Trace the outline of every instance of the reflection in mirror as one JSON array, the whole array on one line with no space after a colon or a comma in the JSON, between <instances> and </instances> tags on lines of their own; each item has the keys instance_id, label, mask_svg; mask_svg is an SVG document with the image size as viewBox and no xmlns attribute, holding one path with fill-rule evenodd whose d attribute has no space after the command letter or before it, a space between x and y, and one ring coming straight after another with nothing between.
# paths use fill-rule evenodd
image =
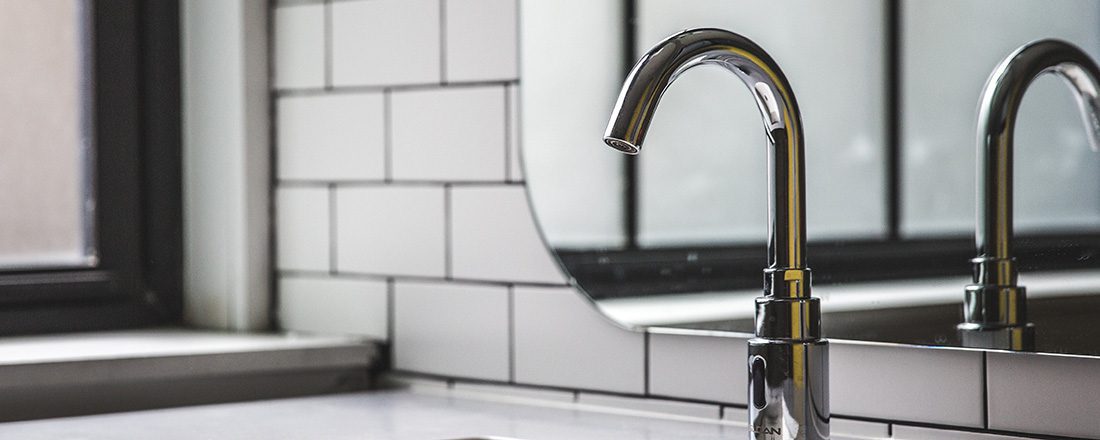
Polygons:
<instances>
[{"instance_id":1,"label":"reflection in mirror","mask_svg":"<svg viewBox=\"0 0 1100 440\"><path fill-rule=\"evenodd\" d=\"M765 257L767 181L765 147L758 111L743 85L720 69L703 66L684 73L664 96L646 140L645 154L629 158L602 145L601 136L626 70L652 44L686 28L714 27L732 30L761 44L781 65L797 95L805 126L808 260L814 271L815 294L823 298L825 336L834 338L958 346L963 294L974 254L976 110L982 87L995 66L1016 47L1034 39L1055 37L1072 42L1094 58L1100 55L1100 6L1089 0L1043 3L1000 0L867 2L847 0L825 4L793 0L728 2L720 0L590 2L565 0L554 2L522 1L522 142L527 187L546 242L581 289L611 318L630 328L660 325L751 332ZM1100 347L1079 331L1100 309L1100 276L1100 155L1090 153L1071 91L1049 74L1036 80L1022 101L1016 129L1016 254L1039 350L1100 355Z\"/></svg>"}]
</instances>

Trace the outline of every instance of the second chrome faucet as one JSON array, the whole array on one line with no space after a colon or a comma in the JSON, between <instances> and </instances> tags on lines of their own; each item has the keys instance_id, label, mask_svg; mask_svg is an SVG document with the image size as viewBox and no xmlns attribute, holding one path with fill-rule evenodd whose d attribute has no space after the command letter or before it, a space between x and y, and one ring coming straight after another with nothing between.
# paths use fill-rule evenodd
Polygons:
<instances>
[{"instance_id":1,"label":"second chrome faucet","mask_svg":"<svg viewBox=\"0 0 1100 440\"><path fill-rule=\"evenodd\" d=\"M965 287L963 320L959 327L964 345L979 347L1024 350L1032 349L1034 341L1034 327L1028 322L1025 288L1017 284L1017 271L1013 248L1013 143L1016 118L1025 91L1036 77L1049 72L1061 76L1075 93L1086 128L1088 142L1094 151L1100 151L1100 71L1094 61L1078 47L1060 40L1040 40L1017 49L996 67L986 84L980 101L977 136L977 222L976 235L977 255L972 261L974 265L973 283Z\"/></svg>"}]
</instances>

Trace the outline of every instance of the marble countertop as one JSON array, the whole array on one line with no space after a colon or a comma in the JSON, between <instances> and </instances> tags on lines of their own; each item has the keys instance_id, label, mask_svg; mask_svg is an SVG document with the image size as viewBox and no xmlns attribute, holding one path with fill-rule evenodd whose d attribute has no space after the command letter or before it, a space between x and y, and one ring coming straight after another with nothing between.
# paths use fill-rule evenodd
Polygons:
<instances>
[{"instance_id":1,"label":"marble countertop","mask_svg":"<svg viewBox=\"0 0 1100 440\"><path fill-rule=\"evenodd\" d=\"M218 438L233 439L347 439L438 440L486 437L529 440L560 439L584 440L691 439L695 440L746 438L747 432L743 426L605 413L567 407L521 405L420 393L407 390L363 392L310 397L188 407L7 423L0 424L0 438L36 439L154 439L161 440Z\"/></svg>"}]
</instances>

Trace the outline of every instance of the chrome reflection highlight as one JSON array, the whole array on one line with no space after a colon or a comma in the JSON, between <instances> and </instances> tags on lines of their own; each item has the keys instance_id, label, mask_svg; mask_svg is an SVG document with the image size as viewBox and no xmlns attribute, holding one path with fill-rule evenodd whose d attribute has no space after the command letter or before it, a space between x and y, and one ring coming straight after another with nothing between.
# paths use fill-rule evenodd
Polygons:
<instances>
[{"instance_id":1,"label":"chrome reflection highlight","mask_svg":"<svg viewBox=\"0 0 1100 440\"><path fill-rule=\"evenodd\" d=\"M1074 92L1085 126L1089 143L1093 151L1100 151L1100 71L1095 62L1079 48L1067 42L1049 39L1032 42L1016 50L998 65L986 83L980 102L977 136L977 214L976 235L977 257L971 260L974 265L974 282L966 287L964 303L964 322L958 325L965 345L1030 351L1034 346L1034 328L1027 320L1026 288L1017 285L1017 272L1013 255L1013 142L1015 123L1021 101L1027 89L1036 77L1046 73L1053 73L1063 78Z\"/></svg>"},{"instance_id":2,"label":"chrome reflection highlight","mask_svg":"<svg viewBox=\"0 0 1100 440\"><path fill-rule=\"evenodd\" d=\"M778 66L764 50L745 37L719 29L694 29L672 36L659 43L643 56L627 77L603 139L612 148L630 154L638 154L662 94L676 77L694 66L710 63L724 67L743 81L752 93L759 108L768 140L769 194L768 264L764 272L764 296L756 300L756 337L749 341L749 402L759 403L749 406L751 439L829 439L828 378L828 343L820 335L820 300L812 297L810 269L805 264L805 200L803 135L799 110L789 83Z\"/></svg>"}]
</instances>

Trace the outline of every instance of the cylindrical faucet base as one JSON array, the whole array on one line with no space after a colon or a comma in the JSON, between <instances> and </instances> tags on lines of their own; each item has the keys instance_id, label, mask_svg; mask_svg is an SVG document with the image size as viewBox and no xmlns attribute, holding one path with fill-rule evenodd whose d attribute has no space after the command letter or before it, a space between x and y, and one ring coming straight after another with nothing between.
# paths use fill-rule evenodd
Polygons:
<instances>
[{"instance_id":1,"label":"cylindrical faucet base","mask_svg":"<svg viewBox=\"0 0 1100 440\"><path fill-rule=\"evenodd\" d=\"M828 344L826 340L801 341L755 338L750 340L748 351L749 391L750 440L829 440L828 365Z\"/></svg>"},{"instance_id":2,"label":"cylindrical faucet base","mask_svg":"<svg viewBox=\"0 0 1100 440\"><path fill-rule=\"evenodd\" d=\"M1031 323L1017 326L994 328L967 328L964 324L959 326L959 335L964 347L995 349L1019 351L1033 351L1035 347L1035 327Z\"/></svg>"}]
</instances>

